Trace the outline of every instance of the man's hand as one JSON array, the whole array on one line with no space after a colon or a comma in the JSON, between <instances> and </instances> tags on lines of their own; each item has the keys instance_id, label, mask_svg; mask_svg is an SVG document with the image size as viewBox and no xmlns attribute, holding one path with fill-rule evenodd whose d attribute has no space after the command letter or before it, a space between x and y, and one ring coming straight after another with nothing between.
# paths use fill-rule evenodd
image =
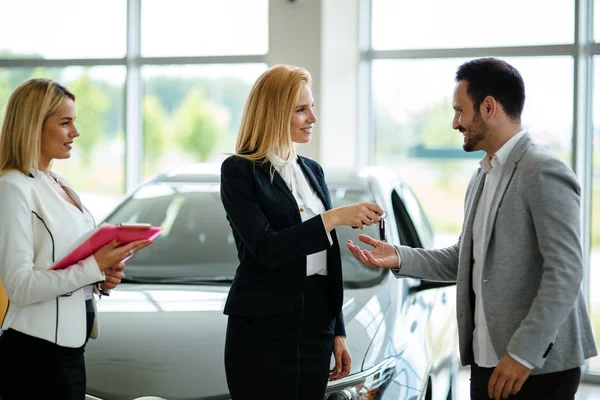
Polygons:
<instances>
[{"instance_id":1,"label":"man's hand","mask_svg":"<svg viewBox=\"0 0 600 400\"><path fill-rule=\"evenodd\" d=\"M490 379L488 386L488 396L496 400L507 399L509 395L518 393L529 376L532 371L517 361L508 354L506 354L499 362L494 371Z\"/></svg>"},{"instance_id":2,"label":"man's hand","mask_svg":"<svg viewBox=\"0 0 600 400\"><path fill-rule=\"evenodd\" d=\"M346 245L355 257L364 264L374 268L398 268L399 264L399 259L396 250L393 245L387 243L379 240L374 239L367 235L360 235L359 240L375 248L372 251L362 250L349 239Z\"/></svg>"},{"instance_id":3,"label":"man's hand","mask_svg":"<svg viewBox=\"0 0 600 400\"><path fill-rule=\"evenodd\" d=\"M104 271L105 275L105 281L101 283L100 287L105 291L111 290L115 288L119 284L124 277L124 273L125 265L124 263L120 263Z\"/></svg>"},{"instance_id":4,"label":"man's hand","mask_svg":"<svg viewBox=\"0 0 600 400\"><path fill-rule=\"evenodd\" d=\"M346 343L344 336L336 336L334 339L334 347L333 351L335 359L335 364L334 368L330 370L329 376L329 380L333 381L341 379L348 375L350 372L351 363L351 359Z\"/></svg>"}]
</instances>

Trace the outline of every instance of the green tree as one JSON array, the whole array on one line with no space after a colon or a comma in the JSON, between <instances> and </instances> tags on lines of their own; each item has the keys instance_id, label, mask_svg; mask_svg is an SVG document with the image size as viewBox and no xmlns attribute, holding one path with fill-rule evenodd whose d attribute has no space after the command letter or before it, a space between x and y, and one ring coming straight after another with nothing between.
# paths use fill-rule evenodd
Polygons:
<instances>
[{"instance_id":1,"label":"green tree","mask_svg":"<svg viewBox=\"0 0 600 400\"><path fill-rule=\"evenodd\" d=\"M453 117L453 110L451 100L446 97L440 101L431 105L414 117L416 122L419 141L425 148L447 148L460 149L463 141L462 135L452 130L451 125Z\"/></svg>"},{"instance_id":2,"label":"green tree","mask_svg":"<svg viewBox=\"0 0 600 400\"><path fill-rule=\"evenodd\" d=\"M76 125L81 135L77 140L77 145L81 150L83 164L88 167L91 162L92 152L95 146L106 138L107 134L106 128L104 124L104 117L110 106L109 98L99 85L91 79L85 70L80 77L69 85L69 89L76 95L77 113L77 120Z\"/></svg>"},{"instance_id":3,"label":"green tree","mask_svg":"<svg viewBox=\"0 0 600 400\"><path fill-rule=\"evenodd\" d=\"M175 125L177 129L175 135L178 145L182 150L195 156L199 162L205 162L216 146L221 129L216 119L215 114L216 108L210 103L205 100L201 91L197 89L192 89L175 112Z\"/></svg>"},{"instance_id":4,"label":"green tree","mask_svg":"<svg viewBox=\"0 0 600 400\"><path fill-rule=\"evenodd\" d=\"M165 110L157 96L150 95L145 97L143 101L143 148L144 160L147 164L156 162L162 155L167 142L165 137L169 136L166 114Z\"/></svg>"},{"instance_id":5,"label":"green tree","mask_svg":"<svg viewBox=\"0 0 600 400\"><path fill-rule=\"evenodd\" d=\"M184 78L168 76L157 76L148 79L145 87L147 95L155 95L160 98L165 109L169 113L173 112L181 103L181 99L183 99L191 89L197 89L202 91L205 100L213 104L217 104L228 110L230 115L227 125L223 127L227 134L232 135L236 135L239 122L244 104L253 83L232 77L214 78Z\"/></svg>"}]
</instances>

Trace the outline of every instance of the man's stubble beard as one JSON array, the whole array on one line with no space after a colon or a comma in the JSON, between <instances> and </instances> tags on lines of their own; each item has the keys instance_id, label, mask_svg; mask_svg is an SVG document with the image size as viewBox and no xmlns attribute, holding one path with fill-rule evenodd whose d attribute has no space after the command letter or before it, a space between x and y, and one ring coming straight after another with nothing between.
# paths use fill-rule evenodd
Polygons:
<instances>
[{"instance_id":1,"label":"man's stubble beard","mask_svg":"<svg viewBox=\"0 0 600 400\"><path fill-rule=\"evenodd\" d=\"M474 117L471 126L468 130L467 135L467 142L463 146L464 151L468 152L472 152L480 149L474 148L487 137L489 132L489 129L487 125L483 120L479 112L477 112Z\"/></svg>"}]
</instances>

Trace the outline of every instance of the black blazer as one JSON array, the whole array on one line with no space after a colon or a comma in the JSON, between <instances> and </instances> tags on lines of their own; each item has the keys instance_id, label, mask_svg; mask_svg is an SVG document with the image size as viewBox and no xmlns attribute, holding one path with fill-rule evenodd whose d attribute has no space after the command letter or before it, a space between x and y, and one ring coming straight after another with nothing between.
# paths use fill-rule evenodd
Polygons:
<instances>
[{"instance_id":1,"label":"black blazer","mask_svg":"<svg viewBox=\"0 0 600 400\"><path fill-rule=\"evenodd\" d=\"M263 316L290 311L300 302L306 274L306 256L327 249L327 264L331 298L331 311L336 320L335 335L345 335L345 331L342 312L343 290L340 249L335 231L330 232L333 242L331 246L320 215L303 222L295 198L280 175L275 171L271 182L271 163L255 163L237 156L230 156L221 165L221 198L235 239L240 264L236 272L225 306L224 314L248 316ZM317 162L299 155L298 162L309 183L318 195L327 210L332 207L322 168Z\"/></svg>"}]
</instances>

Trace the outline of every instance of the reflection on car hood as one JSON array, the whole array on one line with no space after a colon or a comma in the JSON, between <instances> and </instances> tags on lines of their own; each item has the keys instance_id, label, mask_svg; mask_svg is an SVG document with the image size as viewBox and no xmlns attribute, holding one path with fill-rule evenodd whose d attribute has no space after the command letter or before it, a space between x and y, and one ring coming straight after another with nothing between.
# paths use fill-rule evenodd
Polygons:
<instances>
[{"instance_id":1,"label":"reflection on car hood","mask_svg":"<svg viewBox=\"0 0 600 400\"><path fill-rule=\"evenodd\" d=\"M185 399L228 399L223 360L224 342L227 318L222 312L229 287L216 286L147 285L123 284L107 298L98 302L100 335L98 339L89 341L85 352L88 382L88 393L106 400L129 400L145 396L159 396L170 400ZM389 298L374 289L346 290L344 310L348 338L347 342L353 359L352 373L361 371L364 357L388 306Z\"/></svg>"}]
</instances>

